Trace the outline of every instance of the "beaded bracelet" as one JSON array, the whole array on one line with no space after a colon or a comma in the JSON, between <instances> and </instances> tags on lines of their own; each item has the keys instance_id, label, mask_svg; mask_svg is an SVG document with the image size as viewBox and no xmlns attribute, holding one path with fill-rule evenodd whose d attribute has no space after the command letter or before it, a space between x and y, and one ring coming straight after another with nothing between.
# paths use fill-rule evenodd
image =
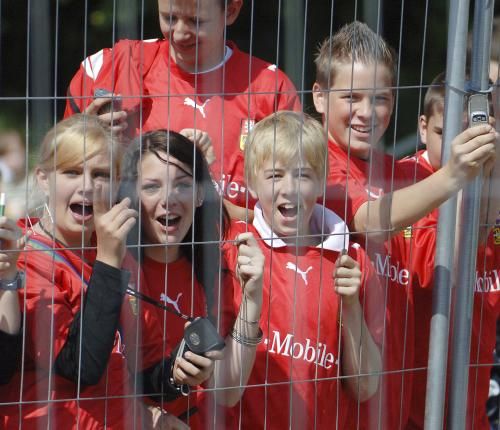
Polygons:
<instances>
[{"instance_id":1,"label":"beaded bracelet","mask_svg":"<svg viewBox=\"0 0 500 430\"><path fill-rule=\"evenodd\" d=\"M262 341L263 335L262 329L259 326L259 330L257 336L254 338L247 337L240 333L235 329L231 330L230 336L238 343L245 346L256 346Z\"/></svg>"},{"instance_id":2,"label":"beaded bracelet","mask_svg":"<svg viewBox=\"0 0 500 430\"><path fill-rule=\"evenodd\" d=\"M247 324L251 325L255 325L259 324L259 319L253 321L247 320L241 316L241 312L238 316L238 319L242 321Z\"/></svg>"}]
</instances>

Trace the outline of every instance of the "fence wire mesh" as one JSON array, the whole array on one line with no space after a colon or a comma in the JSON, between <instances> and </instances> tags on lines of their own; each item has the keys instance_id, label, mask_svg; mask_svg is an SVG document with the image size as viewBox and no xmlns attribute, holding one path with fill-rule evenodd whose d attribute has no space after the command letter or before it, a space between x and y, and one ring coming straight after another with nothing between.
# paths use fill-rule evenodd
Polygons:
<instances>
[{"instance_id":1,"label":"fence wire mesh","mask_svg":"<svg viewBox=\"0 0 500 430\"><path fill-rule=\"evenodd\" d=\"M274 0L263 2L236 0L80 1L76 0L0 2L0 428L13 429L257 429L486 429L499 428L500 377L496 347L500 291L500 157L495 157L499 109L500 18L492 1L409 2ZM484 95L485 106L468 103L472 93ZM462 199L474 216L461 215Z\"/></svg>"}]
</instances>

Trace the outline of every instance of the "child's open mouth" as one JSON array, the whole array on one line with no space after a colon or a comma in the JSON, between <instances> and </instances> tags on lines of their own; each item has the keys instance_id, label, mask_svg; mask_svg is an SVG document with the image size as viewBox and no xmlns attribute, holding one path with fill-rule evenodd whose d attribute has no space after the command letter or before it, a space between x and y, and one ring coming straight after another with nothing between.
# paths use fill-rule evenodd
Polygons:
<instances>
[{"instance_id":1,"label":"child's open mouth","mask_svg":"<svg viewBox=\"0 0 500 430\"><path fill-rule=\"evenodd\" d=\"M70 205L70 207L71 211L76 214L82 216L88 216L93 214L93 206L89 204L82 204L74 203Z\"/></svg>"},{"instance_id":2,"label":"child's open mouth","mask_svg":"<svg viewBox=\"0 0 500 430\"><path fill-rule=\"evenodd\" d=\"M171 227L175 226L180 223L181 217L177 215L168 215L168 217L166 216L161 216L157 218L157 221L163 226L167 227Z\"/></svg>"},{"instance_id":3,"label":"child's open mouth","mask_svg":"<svg viewBox=\"0 0 500 430\"><path fill-rule=\"evenodd\" d=\"M282 216L286 218L292 218L296 216L298 212L298 206L296 205L290 204L286 203L288 204L282 204L278 206L278 209Z\"/></svg>"}]
</instances>

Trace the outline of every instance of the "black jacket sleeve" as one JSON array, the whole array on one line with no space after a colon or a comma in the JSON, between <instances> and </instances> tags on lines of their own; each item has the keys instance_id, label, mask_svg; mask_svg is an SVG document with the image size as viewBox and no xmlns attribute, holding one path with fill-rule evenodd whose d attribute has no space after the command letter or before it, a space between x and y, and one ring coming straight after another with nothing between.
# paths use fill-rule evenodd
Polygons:
<instances>
[{"instance_id":1,"label":"black jacket sleeve","mask_svg":"<svg viewBox=\"0 0 500 430\"><path fill-rule=\"evenodd\" d=\"M168 402L176 399L182 395L182 393L179 386L175 385L170 381L172 361L175 359L171 357L167 358L155 365L145 370L138 375L139 379L139 387L142 387L142 393L147 395L154 400L159 402L161 400Z\"/></svg>"},{"instance_id":2,"label":"black jacket sleeve","mask_svg":"<svg viewBox=\"0 0 500 430\"><path fill-rule=\"evenodd\" d=\"M0 330L0 384L4 384L8 383L19 365L21 360L22 334L22 330L20 330L19 334L13 335L8 334Z\"/></svg>"},{"instance_id":3,"label":"black jacket sleeve","mask_svg":"<svg viewBox=\"0 0 500 430\"><path fill-rule=\"evenodd\" d=\"M114 345L116 332L119 326L120 312L123 299L131 273L113 267L96 260L90 280L83 302L82 310L78 312L71 324L67 340L55 361L55 372L59 375L77 383L79 377L81 386L97 384L106 370L107 364Z\"/></svg>"}]
</instances>

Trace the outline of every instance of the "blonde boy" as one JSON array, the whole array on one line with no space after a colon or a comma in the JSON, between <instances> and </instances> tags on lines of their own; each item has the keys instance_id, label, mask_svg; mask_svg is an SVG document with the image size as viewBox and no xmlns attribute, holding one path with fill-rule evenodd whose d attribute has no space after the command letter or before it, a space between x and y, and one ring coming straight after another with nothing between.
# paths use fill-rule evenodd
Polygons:
<instances>
[{"instance_id":1,"label":"blonde boy","mask_svg":"<svg viewBox=\"0 0 500 430\"><path fill-rule=\"evenodd\" d=\"M392 157L384 154L379 145L390 121L394 105L393 88L395 84L395 72L396 58L393 50L382 38L360 22L354 22L343 27L331 38L322 43L316 58L317 76L313 89L313 97L316 109L321 114L329 137L329 165L327 206L344 215L352 231L364 233L363 242L385 287L387 317L383 351L383 369L387 372L382 379L380 397L362 413L361 422L366 427L398 429L404 428L409 412L411 389L411 374L407 371L413 367L414 349L414 323L412 296L408 290L409 272L404 263L404 243L401 234L390 240L400 230L421 218L453 195L470 179L479 173L481 165L494 154L495 132L489 125L467 130L455 138L449 162L434 174L422 181L404 188L413 178L398 170Z\"/></svg>"},{"instance_id":2,"label":"blonde boy","mask_svg":"<svg viewBox=\"0 0 500 430\"><path fill-rule=\"evenodd\" d=\"M383 313L379 312L379 286L373 270L361 248L351 242L347 227L340 217L315 202L323 192L325 174L327 170L327 138L320 124L306 115L281 110L259 122L249 137L245 152L245 170L250 191L256 200L253 225L239 224L240 228L252 231L258 239L268 264L264 272L263 305L260 323L265 341L258 345L255 364L239 408L233 412L242 428L269 428L329 429L338 421L338 428L345 428L346 415L355 400L365 401L377 391L380 353L373 337L378 339L383 321ZM242 295L238 292L234 302L239 305ZM353 376L339 381L340 376Z\"/></svg>"}]
</instances>

